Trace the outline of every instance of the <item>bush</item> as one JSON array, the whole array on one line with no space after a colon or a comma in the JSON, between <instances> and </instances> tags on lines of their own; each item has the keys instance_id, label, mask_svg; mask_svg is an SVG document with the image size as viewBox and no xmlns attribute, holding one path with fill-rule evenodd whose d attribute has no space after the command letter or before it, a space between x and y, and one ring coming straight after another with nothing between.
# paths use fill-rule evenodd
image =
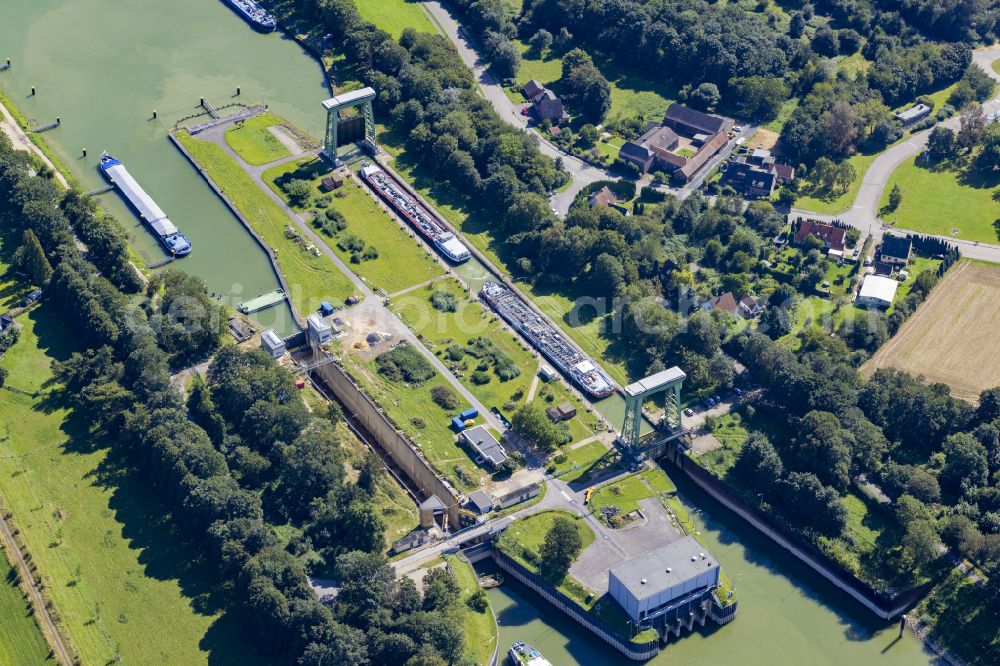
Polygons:
<instances>
[{"instance_id":1,"label":"bush","mask_svg":"<svg viewBox=\"0 0 1000 666\"><path fill-rule=\"evenodd\" d=\"M364 251L361 255L361 261L368 261L377 259L379 257L379 253L376 247L370 244Z\"/></svg>"},{"instance_id":2,"label":"bush","mask_svg":"<svg viewBox=\"0 0 1000 666\"><path fill-rule=\"evenodd\" d=\"M489 383L491 379L489 374L481 370L476 370L472 375L471 379L474 384L479 385L484 385Z\"/></svg>"},{"instance_id":3,"label":"bush","mask_svg":"<svg viewBox=\"0 0 1000 666\"><path fill-rule=\"evenodd\" d=\"M282 184L281 187L287 195L293 206L299 206L303 205L307 202L312 190L309 182L301 179L292 179Z\"/></svg>"},{"instance_id":4,"label":"bush","mask_svg":"<svg viewBox=\"0 0 1000 666\"><path fill-rule=\"evenodd\" d=\"M478 588L467 600L466 603L469 608L475 612L480 613L484 613L489 606L488 598L485 592L482 588Z\"/></svg>"},{"instance_id":5,"label":"bush","mask_svg":"<svg viewBox=\"0 0 1000 666\"><path fill-rule=\"evenodd\" d=\"M458 306L458 300L454 294L441 290L435 290L431 296L430 301L433 307L438 310L444 312L457 312Z\"/></svg>"},{"instance_id":6,"label":"bush","mask_svg":"<svg viewBox=\"0 0 1000 666\"><path fill-rule=\"evenodd\" d=\"M511 359L498 351L498 356L495 361L494 372L501 381L508 381L517 377L521 374L521 370L519 366L514 363Z\"/></svg>"},{"instance_id":7,"label":"bush","mask_svg":"<svg viewBox=\"0 0 1000 666\"><path fill-rule=\"evenodd\" d=\"M403 344L379 355L376 360L379 372L391 380L397 381L404 380L415 385L419 385L435 376L435 371L428 361L409 345Z\"/></svg>"},{"instance_id":8,"label":"bush","mask_svg":"<svg viewBox=\"0 0 1000 666\"><path fill-rule=\"evenodd\" d=\"M351 233L346 233L337 242L338 247L343 251L357 254L363 251L365 246L365 241L356 235Z\"/></svg>"},{"instance_id":9,"label":"bush","mask_svg":"<svg viewBox=\"0 0 1000 666\"><path fill-rule=\"evenodd\" d=\"M460 404L459 398L450 387L442 386L435 386L431 391L432 398L436 404L447 410L454 410L458 408Z\"/></svg>"},{"instance_id":10,"label":"bush","mask_svg":"<svg viewBox=\"0 0 1000 666\"><path fill-rule=\"evenodd\" d=\"M452 344L448 347L445 352L450 360L457 362L463 359L465 355L465 350L461 346Z\"/></svg>"}]
</instances>

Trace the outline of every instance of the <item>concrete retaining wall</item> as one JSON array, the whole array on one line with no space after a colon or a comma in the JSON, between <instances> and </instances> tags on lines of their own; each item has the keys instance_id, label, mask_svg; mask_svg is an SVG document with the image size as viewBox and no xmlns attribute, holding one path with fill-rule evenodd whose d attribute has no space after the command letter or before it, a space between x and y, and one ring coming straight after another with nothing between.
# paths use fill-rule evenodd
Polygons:
<instances>
[{"instance_id":1,"label":"concrete retaining wall","mask_svg":"<svg viewBox=\"0 0 1000 666\"><path fill-rule=\"evenodd\" d=\"M757 509L749 506L722 482L685 455L678 447L672 447L664 457L700 488L780 546L880 618L887 620L898 618L906 609L926 592L927 585L921 586L892 597L886 597L842 567L837 566L813 547L771 521L767 516Z\"/></svg>"},{"instance_id":2,"label":"concrete retaining wall","mask_svg":"<svg viewBox=\"0 0 1000 666\"><path fill-rule=\"evenodd\" d=\"M397 467L410 479L423 495L422 501L434 494L446 505L450 527L458 526L459 502L456 492L436 474L430 465L371 399L362 391L336 362L332 362L325 354L317 354L313 361L328 361L312 370L314 376L326 385L389 456Z\"/></svg>"}]
</instances>

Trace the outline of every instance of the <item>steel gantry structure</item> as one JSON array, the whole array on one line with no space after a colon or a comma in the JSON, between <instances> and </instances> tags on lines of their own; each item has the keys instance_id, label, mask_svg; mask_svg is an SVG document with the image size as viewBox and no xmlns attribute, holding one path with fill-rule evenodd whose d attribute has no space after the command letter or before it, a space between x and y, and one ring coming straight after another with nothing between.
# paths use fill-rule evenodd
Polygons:
<instances>
[{"instance_id":1,"label":"steel gantry structure","mask_svg":"<svg viewBox=\"0 0 1000 666\"><path fill-rule=\"evenodd\" d=\"M338 130L342 121L341 112L348 109L360 107L360 113L364 123L364 136L361 142L373 155L379 151L376 142L376 128L372 106L372 102L375 98L376 94L372 88L368 87L362 89L349 92L333 97L322 102L323 106L327 113L326 127L323 153L327 159L337 165L337 151L339 141Z\"/></svg>"},{"instance_id":2,"label":"steel gantry structure","mask_svg":"<svg viewBox=\"0 0 1000 666\"><path fill-rule=\"evenodd\" d=\"M682 416L681 387L687 375L678 367L673 367L642 379L625 387L625 412L621 438L630 450L636 453L646 453L683 433ZM665 415L659 427L660 432L649 442L642 442L640 430L643 417L643 405L646 400L661 393L666 394ZM668 438L662 437L665 429Z\"/></svg>"}]
</instances>

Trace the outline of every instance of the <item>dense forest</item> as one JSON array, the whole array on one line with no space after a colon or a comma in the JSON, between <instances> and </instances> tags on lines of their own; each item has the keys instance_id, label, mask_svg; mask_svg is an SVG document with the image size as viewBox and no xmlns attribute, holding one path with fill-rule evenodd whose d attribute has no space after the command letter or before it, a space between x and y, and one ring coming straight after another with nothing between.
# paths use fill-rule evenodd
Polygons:
<instances>
[{"instance_id":1,"label":"dense forest","mask_svg":"<svg viewBox=\"0 0 1000 666\"><path fill-rule=\"evenodd\" d=\"M143 285L127 263L117 225L91 231L90 225L116 225L104 217L78 192L63 192L40 164L0 135L0 212L5 250L16 258L25 280L45 288L48 299L74 331L79 350L54 366L60 400L74 409L124 473L140 476L189 542L191 556L212 563L257 648L273 663L324 664L463 664L464 642L460 620L456 622L457 584L443 571L429 577L423 594L407 579L397 579L385 559L384 527L369 498L383 465L374 456L360 462L356 482L347 478L337 410L318 416L307 412L291 375L265 353L221 347L223 314L197 279L170 270L150 282L141 304L129 295ZM195 382L187 401L171 382L170 370L213 355L206 382ZM335 610L320 603L305 577L310 568L343 582ZM272 527L289 524L297 536L283 544ZM73 237L74 226L91 242L85 259Z\"/></svg>"}]
</instances>

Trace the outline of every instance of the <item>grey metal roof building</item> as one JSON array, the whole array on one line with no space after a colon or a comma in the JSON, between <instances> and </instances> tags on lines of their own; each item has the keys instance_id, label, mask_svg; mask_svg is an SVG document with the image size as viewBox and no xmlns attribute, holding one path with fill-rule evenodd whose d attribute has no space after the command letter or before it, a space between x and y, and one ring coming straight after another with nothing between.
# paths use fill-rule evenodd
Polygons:
<instances>
[{"instance_id":1,"label":"grey metal roof building","mask_svg":"<svg viewBox=\"0 0 1000 666\"><path fill-rule=\"evenodd\" d=\"M477 456L477 462L483 462L492 468L496 468L508 459L504 448L484 426L476 426L462 432L460 436L473 450Z\"/></svg>"},{"instance_id":2,"label":"grey metal roof building","mask_svg":"<svg viewBox=\"0 0 1000 666\"><path fill-rule=\"evenodd\" d=\"M609 571L609 593L622 607L633 622L648 622L671 611L678 606L698 598L719 585L721 572L719 562L692 536L686 536L672 543L630 559Z\"/></svg>"}]
</instances>

